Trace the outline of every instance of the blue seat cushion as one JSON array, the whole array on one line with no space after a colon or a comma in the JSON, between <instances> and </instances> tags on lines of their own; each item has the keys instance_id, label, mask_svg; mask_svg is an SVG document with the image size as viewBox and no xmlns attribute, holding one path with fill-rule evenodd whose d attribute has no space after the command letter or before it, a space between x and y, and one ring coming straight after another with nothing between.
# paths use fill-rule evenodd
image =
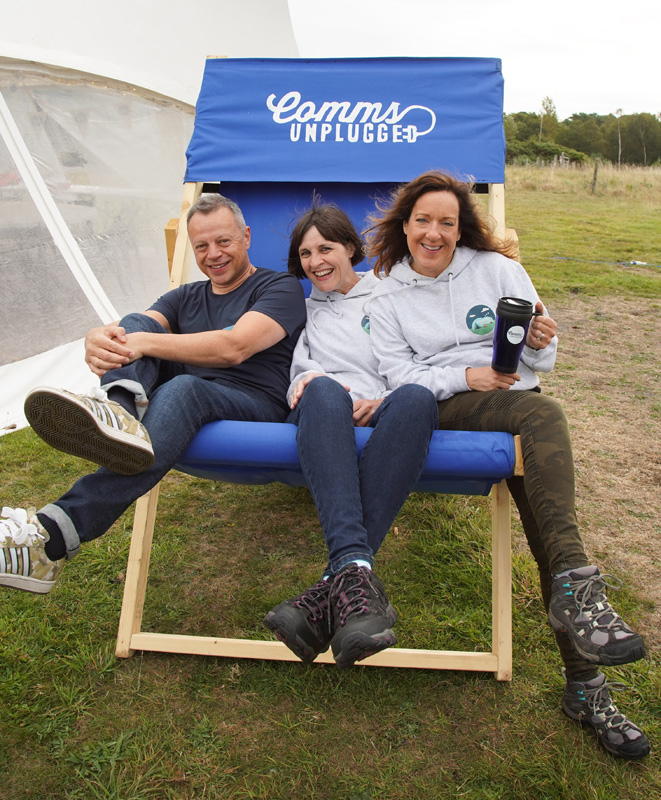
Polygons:
<instances>
[{"instance_id":1,"label":"blue seat cushion","mask_svg":"<svg viewBox=\"0 0 661 800\"><path fill-rule=\"evenodd\" d=\"M178 470L201 478L243 484L264 484L276 481L292 486L306 486L300 465L296 443L296 426L286 423L247 422L222 420L205 425L192 442L176 466ZM415 491L476 495L488 495L492 485L513 474L515 462L514 440L510 433L450 431L437 430L433 433L425 468L416 486ZM367 428L355 428L357 452L361 452L373 429Z\"/></svg>"}]
</instances>

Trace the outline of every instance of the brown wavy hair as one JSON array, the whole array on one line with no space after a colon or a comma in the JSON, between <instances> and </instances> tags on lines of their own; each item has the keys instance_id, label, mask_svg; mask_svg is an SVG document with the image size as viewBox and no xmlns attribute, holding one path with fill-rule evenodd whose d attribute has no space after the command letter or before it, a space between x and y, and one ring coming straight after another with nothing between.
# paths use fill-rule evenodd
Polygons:
<instances>
[{"instance_id":1,"label":"brown wavy hair","mask_svg":"<svg viewBox=\"0 0 661 800\"><path fill-rule=\"evenodd\" d=\"M310 228L316 227L320 235L328 241L337 242L347 247L353 247L354 252L351 258L351 265L354 267L364 259L364 245L363 241L346 213L336 206L328 203L324 204L319 203L315 197L311 208L300 217L294 227L290 236L290 243L287 264L288 272L301 279L306 277L300 261L299 248L302 240Z\"/></svg>"},{"instance_id":2,"label":"brown wavy hair","mask_svg":"<svg viewBox=\"0 0 661 800\"><path fill-rule=\"evenodd\" d=\"M509 258L518 258L517 244L502 241L494 235L489 219L472 194L473 184L463 182L446 173L434 170L426 172L409 182L396 187L384 205L376 203L377 211L369 216L369 226L366 232L368 256L374 259L374 272L378 275L382 272L387 276L394 265L409 255L407 240L403 226L410 218L414 207L420 197L429 192L447 191L454 194L459 204L459 226L461 234L461 245L480 251L495 251Z\"/></svg>"}]
</instances>

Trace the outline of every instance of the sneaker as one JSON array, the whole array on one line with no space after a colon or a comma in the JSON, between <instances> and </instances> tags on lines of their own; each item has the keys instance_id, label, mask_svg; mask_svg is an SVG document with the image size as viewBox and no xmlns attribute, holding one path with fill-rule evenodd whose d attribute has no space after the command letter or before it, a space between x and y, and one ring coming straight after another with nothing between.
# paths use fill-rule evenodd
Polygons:
<instances>
[{"instance_id":1,"label":"sneaker","mask_svg":"<svg viewBox=\"0 0 661 800\"><path fill-rule=\"evenodd\" d=\"M607 683L605 674L600 673L597 677L587 682L567 681L562 706L563 710L569 717L594 730L601 745L610 753L618 758L637 760L649 754L651 745L645 734L621 713L611 698L610 689L620 690L626 687L620 683Z\"/></svg>"},{"instance_id":2,"label":"sneaker","mask_svg":"<svg viewBox=\"0 0 661 800\"><path fill-rule=\"evenodd\" d=\"M84 396L67 391L48 387L39 387L30 392L25 401L25 415L36 433L50 446L72 455L86 459L123 475L137 474L149 468L155 459L148 433L142 424L115 402L108 400L105 392L97 386Z\"/></svg>"},{"instance_id":3,"label":"sneaker","mask_svg":"<svg viewBox=\"0 0 661 800\"><path fill-rule=\"evenodd\" d=\"M305 663L312 663L318 655L328 649L332 636L329 612L329 599L331 580L322 580L296 597L285 601L274 608L265 617L263 622L277 637Z\"/></svg>"},{"instance_id":4,"label":"sneaker","mask_svg":"<svg viewBox=\"0 0 661 800\"><path fill-rule=\"evenodd\" d=\"M354 663L396 644L397 640L391 628L396 623L397 615L389 601L381 581L371 569L350 562L334 577L330 592L330 604L334 634L331 641L332 652L337 666L342 669L352 666Z\"/></svg>"},{"instance_id":5,"label":"sneaker","mask_svg":"<svg viewBox=\"0 0 661 800\"><path fill-rule=\"evenodd\" d=\"M621 582L609 575L602 575L596 566L588 566L573 570L567 575L554 577L548 615L551 627L557 632L567 632L576 651L588 662L606 665L618 665L633 662L645 657L646 652L642 637L631 629L612 608L604 592L604 587L620 588ZM617 582L608 583L607 578Z\"/></svg>"},{"instance_id":6,"label":"sneaker","mask_svg":"<svg viewBox=\"0 0 661 800\"><path fill-rule=\"evenodd\" d=\"M37 519L34 508L28 509L3 507L0 520L0 585L40 594L47 594L54 586L65 559L52 562L46 555L44 545L50 536Z\"/></svg>"}]
</instances>

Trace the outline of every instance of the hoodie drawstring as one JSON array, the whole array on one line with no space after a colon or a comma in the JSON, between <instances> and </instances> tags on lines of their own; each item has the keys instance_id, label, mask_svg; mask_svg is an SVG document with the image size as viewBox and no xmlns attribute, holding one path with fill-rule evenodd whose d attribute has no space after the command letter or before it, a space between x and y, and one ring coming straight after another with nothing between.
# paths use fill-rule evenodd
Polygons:
<instances>
[{"instance_id":1,"label":"hoodie drawstring","mask_svg":"<svg viewBox=\"0 0 661 800\"><path fill-rule=\"evenodd\" d=\"M452 283L453 273L449 271L448 276L448 283L451 311L452 322L455 335L455 342L458 347L460 344L455 317L455 311L453 299L452 288Z\"/></svg>"},{"instance_id":2,"label":"hoodie drawstring","mask_svg":"<svg viewBox=\"0 0 661 800\"><path fill-rule=\"evenodd\" d=\"M322 312L327 311L338 317L343 317L343 310L337 307L332 300L330 296L326 296L321 307L314 308L312 311L308 310L308 324L315 324L314 319L317 314Z\"/></svg>"}]
</instances>

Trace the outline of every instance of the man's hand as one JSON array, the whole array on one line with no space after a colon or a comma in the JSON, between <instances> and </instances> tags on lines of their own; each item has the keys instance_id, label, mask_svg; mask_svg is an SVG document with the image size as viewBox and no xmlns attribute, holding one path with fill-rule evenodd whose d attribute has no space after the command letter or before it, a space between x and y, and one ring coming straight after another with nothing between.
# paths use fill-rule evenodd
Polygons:
<instances>
[{"instance_id":1,"label":"man's hand","mask_svg":"<svg viewBox=\"0 0 661 800\"><path fill-rule=\"evenodd\" d=\"M135 355L127 343L127 337L124 328L114 324L92 328L85 337L85 361L92 372L101 378L107 371L124 365L135 359Z\"/></svg>"},{"instance_id":2,"label":"man's hand","mask_svg":"<svg viewBox=\"0 0 661 800\"><path fill-rule=\"evenodd\" d=\"M139 331L127 334L125 338L126 342L126 347L130 349L132 355L130 357L127 363L135 361L148 355L147 351L149 344L149 337L154 335L147 332Z\"/></svg>"},{"instance_id":3,"label":"man's hand","mask_svg":"<svg viewBox=\"0 0 661 800\"><path fill-rule=\"evenodd\" d=\"M376 409L383 402L383 398L377 400L361 399L354 402L353 407L353 417L354 425L358 427L363 427L368 426Z\"/></svg>"},{"instance_id":4,"label":"man's hand","mask_svg":"<svg viewBox=\"0 0 661 800\"><path fill-rule=\"evenodd\" d=\"M508 389L521 379L519 373L509 374L500 373L495 371L490 367L466 368L466 379L469 389L476 391L488 391L500 389Z\"/></svg>"}]
</instances>

